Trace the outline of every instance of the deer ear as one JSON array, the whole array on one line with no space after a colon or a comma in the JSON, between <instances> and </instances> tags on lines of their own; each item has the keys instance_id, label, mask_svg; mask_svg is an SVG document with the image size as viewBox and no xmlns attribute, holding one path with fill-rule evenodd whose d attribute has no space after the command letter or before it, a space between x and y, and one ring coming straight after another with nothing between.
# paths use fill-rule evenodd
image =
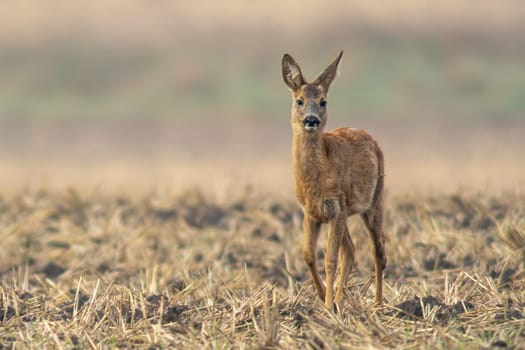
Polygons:
<instances>
[{"instance_id":1,"label":"deer ear","mask_svg":"<svg viewBox=\"0 0 525 350\"><path fill-rule=\"evenodd\" d=\"M333 81L339 74L339 68L341 60L343 54L343 50L334 60L315 80L312 84L321 85L326 92Z\"/></svg>"},{"instance_id":2,"label":"deer ear","mask_svg":"<svg viewBox=\"0 0 525 350\"><path fill-rule=\"evenodd\" d=\"M288 54L284 54L282 61L282 71L283 79L287 86L293 91L297 91L301 86L305 84L305 82L300 68L296 61Z\"/></svg>"}]
</instances>

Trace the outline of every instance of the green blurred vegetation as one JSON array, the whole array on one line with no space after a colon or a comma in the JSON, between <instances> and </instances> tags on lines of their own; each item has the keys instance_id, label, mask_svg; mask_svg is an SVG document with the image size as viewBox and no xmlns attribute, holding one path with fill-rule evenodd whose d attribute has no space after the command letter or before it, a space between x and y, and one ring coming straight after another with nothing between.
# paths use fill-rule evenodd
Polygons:
<instances>
[{"instance_id":1,"label":"green blurred vegetation","mask_svg":"<svg viewBox=\"0 0 525 350\"><path fill-rule=\"evenodd\" d=\"M146 47L111 47L88 42L70 41L49 43L35 47L4 47L0 55L0 119L64 119L87 118L98 119L145 118L199 118L219 115L246 118L278 118L286 113L289 102L288 93L280 81L279 56L267 57L262 64L247 65L239 58L233 55L218 63L211 58L215 55L204 48L195 56L199 57L188 67L185 62L174 64L176 54ZM525 80L524 57L502 57L496 53L488 54L469 52L451 53L436 43L426 42L395 47L371 46L347 53L350 68L343 64L343 73L332 92L333 113L370 118L430 118L438 116L445 118L497 118L510 119L521 118L525 109ZM317 66L319 71L334 53L326 52L322 61L309 62L307 66ZM309 57L297 57L299 62L309 61ZM314 77L313 72L305 71L306 76Z\"/></svg>"}]
</instances>

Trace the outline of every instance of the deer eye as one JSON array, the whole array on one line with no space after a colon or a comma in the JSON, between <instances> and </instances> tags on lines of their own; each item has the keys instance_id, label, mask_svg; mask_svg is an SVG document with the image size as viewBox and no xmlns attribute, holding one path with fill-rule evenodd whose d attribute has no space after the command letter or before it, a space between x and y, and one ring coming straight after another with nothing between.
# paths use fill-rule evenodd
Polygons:
<instances>
[{"instance_id":1,"label":"deer eye","mask_svg":"<svg viewBox=\"0 0 525 350\"><path fill-rule=\"evenodd\" d=\"M325 101L324 99L320 101L320 106L322 107L326 107L327 104L326 99Z\"/></svg>"},{"instance_id":2,"label":"deer eye","mask_svg":"<svg viewBox=\"0 0 525 350\"><path fill-rule=\"evenodd\" d=\"M302 99L298 99L296 102L298 106L303 106L304 105L304 101Z\"/></svg>"}]
</instances>

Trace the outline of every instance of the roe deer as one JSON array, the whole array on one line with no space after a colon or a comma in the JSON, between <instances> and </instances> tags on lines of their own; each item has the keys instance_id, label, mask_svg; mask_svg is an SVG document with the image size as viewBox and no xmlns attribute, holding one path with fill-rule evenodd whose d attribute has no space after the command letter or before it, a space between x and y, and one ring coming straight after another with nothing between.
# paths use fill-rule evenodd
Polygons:
<instances>
[{"instance_id":1,"label":"roe deer","mask_svg":"<svg viewBox=\"0 0 525 350\"><path fill-rule=\"evenodd\" d=\"M293 136L293 167L296 183L296 196L304 211L304 229L305 233L303 251L305 261L311 274L319 297L324 300L326 307L330 308L334 306L334 282L336 271L338 280L335 298L335 306L341 310L344 286L354 263L354 247L346 223L348 217L355 214L360 214L371 236L375 270L375 303L382 304L383 271L386 265L384 236L382 228L383 214L382 202L384 175L383 154L377 142L366 131L350 128L339 128L329 132L323 132L327 119L327 94L330 85L338 73L338 68L343 52L341 52L331 64L311 83L306 82L296 61L288 54L284 55L282 61L282 72L284 81L291 91L293 98L291 117ZM321 224L330 224L325 257L326 290L317 270L316 263L316 246ZM340 262L338 267L338 253Z\"/></svg>"}]
</instances>

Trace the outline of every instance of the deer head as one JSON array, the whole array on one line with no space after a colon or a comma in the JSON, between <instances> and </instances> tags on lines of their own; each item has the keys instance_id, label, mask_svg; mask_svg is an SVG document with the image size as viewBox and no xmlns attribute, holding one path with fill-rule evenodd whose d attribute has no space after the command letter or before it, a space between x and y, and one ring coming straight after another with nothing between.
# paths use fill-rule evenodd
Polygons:
<instances>
[{"instance_id":1,"label":"deer head","mask_svg":"<svg viewBox=\"0 0 525 350\"><path fill-rule=\"evenodd\" d=\"M283 80L290 89L293 97L292 114L292 125L295 130L303 130L310 133L321 132L326 124L327 118L327 96L328 90L332 82L338 74L338 69L343 52L341 52L329 66L311 83L306 82L303 76L299 64L288 54L284 55L282 61L282 68Z\"/></svg>"}]
</instances>

